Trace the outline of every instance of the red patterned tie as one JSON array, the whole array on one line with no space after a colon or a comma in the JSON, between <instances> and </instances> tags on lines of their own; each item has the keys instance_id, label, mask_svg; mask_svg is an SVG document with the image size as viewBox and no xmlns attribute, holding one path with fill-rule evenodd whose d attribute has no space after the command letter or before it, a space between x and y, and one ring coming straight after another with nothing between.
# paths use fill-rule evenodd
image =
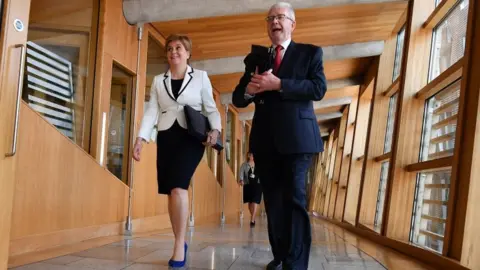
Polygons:
<instances>
[{"instance_id":1,"label":"red patterned tie","mask_svg":"<svg viewBox=\"0 0 480 270\"><path fill-rule=\"evenodd\" d=\"M281 62L281 50L284 48L280 45L279 45L274 49L276 50L274 62L273 73L275 73L276 74L280 66Z\"/></svg>"}]
</instances>

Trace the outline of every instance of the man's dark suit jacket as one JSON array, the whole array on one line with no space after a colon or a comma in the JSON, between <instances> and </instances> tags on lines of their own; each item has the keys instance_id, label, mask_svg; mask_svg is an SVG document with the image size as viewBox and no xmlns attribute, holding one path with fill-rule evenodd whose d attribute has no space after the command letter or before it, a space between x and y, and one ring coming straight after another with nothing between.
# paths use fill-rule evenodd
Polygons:
<instances>
[{"instance_id":1,"label":"man's dark suit jacket","mask_svg":"<svg viewBox=\"0 0 480 270\"><path fill-rule=\"evenodd\" d=\"M281 79L281 91L268 91L258 94L254 98L249 100L245 99L245 93L249 80L247 74L243 75L233 94L233 105L242 108L248 106L251 102L255 102L255 110L250 137L250 150L253 154L274 151L283 154L317 153L323 151L323 144L312 102L321 100L326 93L327 85L323 67L323 53L322 48L312 45L291 42L286 51L276 76Z\"/></svg>"}]
</instances>

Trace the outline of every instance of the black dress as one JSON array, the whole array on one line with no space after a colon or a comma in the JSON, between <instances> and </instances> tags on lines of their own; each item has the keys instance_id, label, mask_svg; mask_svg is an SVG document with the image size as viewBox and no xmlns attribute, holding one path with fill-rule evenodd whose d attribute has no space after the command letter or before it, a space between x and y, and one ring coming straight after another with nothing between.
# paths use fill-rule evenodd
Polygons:
<instances>
[{"instance_id":1,"label":"black dress","mask_svg":"<svg viewBox=\"0 0 480 270\"><path fill-rule=\"evenodd\" d=\"M170 195L172 189L179 188L187 190L190 184L191 179L204 154L205 146L194 137L188 134L187 130L181 127L176 120L173 125L169 129L158 132L157 139L157 171L158 193ZM171 80L172 91L176 100L183 81L183 79L179 80Z\"/></svg>"},{"instance_id":2,"label":"black dress","mask_svg":"<svg viewBox=\"0 0 480 270\"><path fill-rule=\"evenodd\" d=\"M253 203L260 204L262 197L262 189L260 184L258 174L257 176L254 172L254 168L250 168L248 172L248 184L244 185L243 199L244 203Z\"/></svg>"}]
</instances>

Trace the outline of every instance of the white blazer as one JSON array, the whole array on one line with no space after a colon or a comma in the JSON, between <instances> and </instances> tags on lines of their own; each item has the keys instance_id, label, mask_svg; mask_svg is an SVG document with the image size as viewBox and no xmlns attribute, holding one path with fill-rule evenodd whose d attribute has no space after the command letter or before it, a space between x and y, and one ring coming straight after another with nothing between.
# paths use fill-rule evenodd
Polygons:
<instances>
[{"instance_id":1,"label":"white blazer","mask_svg":"<svg viewBox=\"0 0 480 270\"><path fill-rule=\"evenodd\" d=\"M204 113L208 118L211 128L221 131L221 117L213 97L212 86L206 71L199 70L188 66L182 85L179 91L178 99L176 100L173 94L171 84L171 72L169 69L166 73L155 76L153 80L150 92L150 99L146 105L146 109L142 121L140 130L138 136L148 141L151 139L154 126L157 125L157 131L168 130L174 123L176 119L180 126L186 129L187 127L184 110L184 105L188 105L195 109Z\"/></svg>"}]
</instances>

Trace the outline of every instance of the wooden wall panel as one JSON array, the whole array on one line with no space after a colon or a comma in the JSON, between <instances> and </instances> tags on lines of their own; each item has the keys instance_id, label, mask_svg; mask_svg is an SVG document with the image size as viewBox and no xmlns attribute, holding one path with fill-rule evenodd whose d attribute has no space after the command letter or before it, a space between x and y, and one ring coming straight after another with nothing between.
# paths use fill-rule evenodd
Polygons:
<instances>
[{"instance_id":1,"label":"wooden wall panel","mask_svg":"<svg viewBox=\"0 0 480 270\"><path fill-rule=\"evenodd\" d=\"M221 187L210 169L206 163L207 162L202 161L194 175L193 179L193 183L195 191L194 198L195 203L194 206L195 222L198 224L211 219L215 221L220 221L221 205Z\"/></svg>"},{"instance_id":2,"label":"wooden wall panel","mask_svg":"<svg viewBox=\"0 0 480 270\"><path fill-rule=\"evenodd\" d=\"M22 102L17 159L17 163L23 167L17 170L12 222L11 241L16 242L28 237L66 230L122 222L126 218L128 188L123 183L104 168L99 166L96 161L30 108ZM35 246L25 246L14 249L19 253L31 251ZM37 244L46 247L48 243Z\"/></svg>"}]
</instances>

